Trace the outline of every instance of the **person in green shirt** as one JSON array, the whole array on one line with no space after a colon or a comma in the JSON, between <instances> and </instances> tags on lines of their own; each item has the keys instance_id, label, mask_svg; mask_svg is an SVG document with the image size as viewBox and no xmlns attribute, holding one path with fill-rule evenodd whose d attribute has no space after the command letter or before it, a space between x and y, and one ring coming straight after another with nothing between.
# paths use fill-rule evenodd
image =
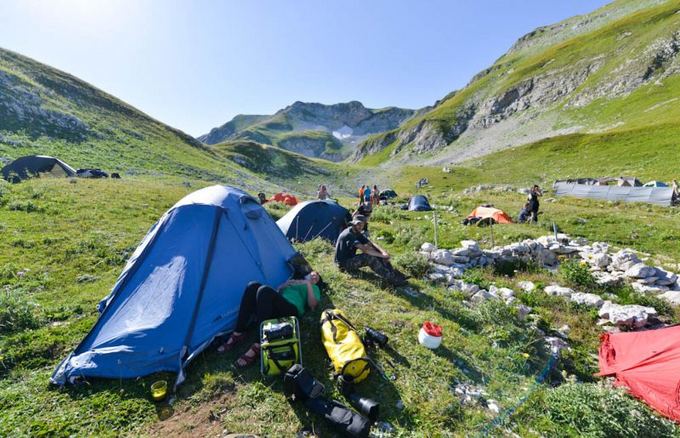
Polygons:
<instances>
[{"instance_id":1,"label":"person in green shirt","mask_svg":"<svg viewBox=\"0 0 680 438\"><path fill-rule=\"evenodd\" d=\"M318 285L320 278L318 272L313 271L302 280L288 280L275 289L269 286L254 282L249 283L242 298L237 321L236 328L227 341L217 348L219 353L231 350L246 337L246 331L252 319L255 318L259 324L264 320L289 316L301 317L307 309L313 309L317 306L320 299L320 290ZM234 363L239 367L245 367L255 362L259 355L260 343L255 343Z\"/></svg>"}]
</instances>

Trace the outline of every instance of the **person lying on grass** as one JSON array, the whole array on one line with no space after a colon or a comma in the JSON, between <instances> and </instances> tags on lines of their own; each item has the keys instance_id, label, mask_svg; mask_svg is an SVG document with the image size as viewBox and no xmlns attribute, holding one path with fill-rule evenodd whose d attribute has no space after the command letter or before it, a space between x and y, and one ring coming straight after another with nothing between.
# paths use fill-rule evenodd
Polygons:
<instances>
[{"instance_id":1,"label":"person lying on grass","mask_svg":"<svg viewBox=\"0 0 680 438\"><path fill-rule=\"evenodd\" d=\"M361 215L355 215L351 222L351 226L344 230L339 236L336 242L335 255L335 262L341 270L354 274L358 273L361 267L368 266L378 275L394 286L400 286L407 283L405 275L393 267L389 261L390 255L383 249L376 244L370 241L363 233L367 218ZM362 254L357 254L357 250L361 250Z\"/></svg>"},{"instance_id":2,"label":"person lying on grass","mask_svg":"<svg viewBox=\"0 0 680 438\"><path fill-rule=\"evenodd\" d=\"M288 280L275 289L269 286L254 282L248 283L241 301L236 327L230 338L217 349L221 353L232 350L238 344L245 339L247 330L252 319L255 318L258 324L265 320L290 316L301 317L307 308L314 310L320 299L320 290L318 285L320 277L317 271L313 271L302 280ZM260 355L260 344L256 341L241 357L236 360L235 365L241 369L254 363Z\"/></svg>"}]
</instances>

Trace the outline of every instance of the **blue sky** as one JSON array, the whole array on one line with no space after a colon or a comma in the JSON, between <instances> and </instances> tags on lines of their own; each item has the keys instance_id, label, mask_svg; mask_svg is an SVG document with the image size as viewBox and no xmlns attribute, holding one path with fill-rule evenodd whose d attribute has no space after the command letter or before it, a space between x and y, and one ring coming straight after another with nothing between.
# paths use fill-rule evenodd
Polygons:
<instances>
[{"instance_id":1,"label":"blue sky","mask_svg":"<svg viewBox=\"0 0 680 438\"><path fill-rule=\"evenodd\" d=\"M257 0L225 1L199 0L1 0L0 5L0 46L66 71L118 97L163 122L198 136L240 114L269 114L297 100L330 103L359 100L369 107L398 106L416 108L428 105L452 91L465 85L474 74L490 65L521 36L539 26L553 23L574 15L586 13L608 3L604 0L422 0L418 1L378 0Z\"/></svg>"}]
</instances>

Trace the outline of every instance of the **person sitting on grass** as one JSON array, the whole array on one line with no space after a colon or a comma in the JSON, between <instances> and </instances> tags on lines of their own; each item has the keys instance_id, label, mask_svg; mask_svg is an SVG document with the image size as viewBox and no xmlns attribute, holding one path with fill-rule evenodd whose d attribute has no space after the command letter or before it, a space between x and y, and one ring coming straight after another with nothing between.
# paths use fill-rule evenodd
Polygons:
<instances>
[{"instance_id":1,"label":"person sitting on grass","mask_svg":"<svg viewBox=\"0 0 680 438\"><path fill-rule=\"evenodd\" d=\"M351 222L351 226L344 230L339 236L336 242L335 257L335 262L341 270L345 271L351 274L357 274L361 267L368 266L378 275L394 286L400 286L407 283L405 275L394 268L389 261L390 255L383 249L376 244L371 242L363 233L364 227L367 220L366 216L356 215ZM362 254L357 254L357 250L361 250Z\"/></svg>"},{"instance_id":2,"label":"person sitting on grass","mask_svg":"<svg viewBox=\"0 0 680 438\"><path fill-rule=\"evenodd\" d=\"M231 350L238 344L245 339L247 330L253 318L259 323L265 320L290 316L302 317L306 309L314 310L320 301L320 290L318 285L320 277L317 271L313 271L302 280L289 280L285 282L276 289L256 282L249 283L245 290L240 306L236 327L227 341L218 347L218 352L223 353ZM241 357L236 360L235 365L241 369L254 363L259 358L260 344L256 341Z\"/></svg>"},{"instance_id":3,"label":"person sitting on grass","mask_svg":"<svg viewBox=\"0 0 680 438\"><path fill-rule=\"evenodd\" d=\"M531 203L527 202L519 213L517 221L519 223L526 223L530 218L532 213L531 212L530 204Z\"/></svg>"}]
</instances>

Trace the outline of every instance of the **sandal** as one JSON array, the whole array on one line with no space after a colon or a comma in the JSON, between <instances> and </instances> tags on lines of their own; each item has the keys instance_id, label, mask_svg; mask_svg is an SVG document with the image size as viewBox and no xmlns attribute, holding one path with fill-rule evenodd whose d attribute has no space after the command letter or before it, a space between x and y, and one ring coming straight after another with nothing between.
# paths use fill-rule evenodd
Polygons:
<instances>
[{"instance_id":1,"label":"sandal","mask_svg":"<svg viewBox=\"0 0 680 438\"><path fill-rule=\"evenodd\" d=\"M251 348L247 351L239 358L233 363L238 368L245 368L251 365L259 359L261 346L256 343L251 346Z\"/></svg>"},{"instance_id":2,"label":"sandal","mask_svg":"<svg viewBox=\"0 0 680 438\"><path fill-rule=\"evenodd\" d=\"M224 353L232 350L237 344L241 342L245 339L246 335L244 332L239 334L232 334L227 341L220 345L217 350L218 353Z\"/></svg>"}]
</instances>

